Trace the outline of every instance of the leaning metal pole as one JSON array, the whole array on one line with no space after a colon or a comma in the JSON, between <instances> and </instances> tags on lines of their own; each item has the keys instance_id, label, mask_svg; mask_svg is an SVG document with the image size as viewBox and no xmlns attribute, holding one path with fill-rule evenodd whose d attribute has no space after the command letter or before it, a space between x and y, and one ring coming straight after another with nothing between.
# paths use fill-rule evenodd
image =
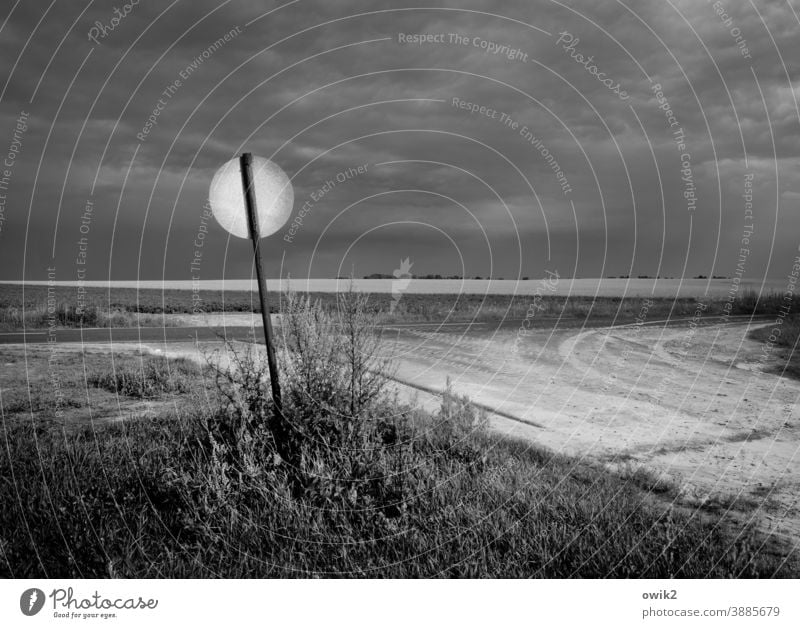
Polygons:
<instances>
[{"instance_id":1,"label":"leaning metal pole","mask_svg":"<svg viewBox=\"0 0 800 628\"><path fill-rule=\"evenodd\" d=\"M277 366L275 356L270 312L268 304L268 295L266 279L263 269L260 247L260 237L254 186L252 172L252 155L248 153L243 153L240 158L240 167L250 234L253 243L255 264L257 274L263 326L267 351L267 355L273 401L278 412L282 413L282 405Z\"/></svg>"}]
</instances>

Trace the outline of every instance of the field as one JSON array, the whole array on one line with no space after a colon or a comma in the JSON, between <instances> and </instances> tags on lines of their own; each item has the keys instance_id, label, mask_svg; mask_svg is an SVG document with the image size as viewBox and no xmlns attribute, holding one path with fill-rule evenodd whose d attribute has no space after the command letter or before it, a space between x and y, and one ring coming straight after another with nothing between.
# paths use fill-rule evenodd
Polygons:
<instances>
[{"instance_id":1,"label":"field","mask_svg":"<svg viewBox=\"0 0 800 628\"><path fill-rule=\"evenodd\" d=\"M554 271L541 279L525 277L518 279L434 279L414 278L397 280L390 278L376 279L354 278L351 283L356 291L373 294L390 294L399 289L404 294L462 294L531 296L541 289L544 281L552 280L550 288L554 296L600 297L703 298L715 299L726 297L734 284L730 278L576 278L558 277ZM182 291L186 293L198 288L202 293L224 292L254 292L258 290L255 280L202 280L196 283L184 280L111 281L111 289L120 289L162 292ZM348 291L351 284L350 278L332 279L267 279L269 292L284 292L339 293ZM744 280L737 284L741 292L755 292L760 294L783 293L787 286L783 279L768 279L763 281ZM104 281L87 281L80 284L86 288L108 290L109 283ZM76 290L79 282L64 281L57 284ZM27 282L28 286L46 286L47 282ZM20 285L9 281L6 285Z\"/></svg>"},{"instance_id":2,"label":"field","mask_svg":"<svg viewBox=\"0 0 800 628\"><path fill-rule=\"evenodd\" d=\"M43 328L49 325L48 302L56 307L56 325L70 327L118 327L202 324L202 314L221 312L261 312L257 294L247 291L205 290L196 294L186 289L149 289L88 287L83 298L84 314L78 313L76 288L62 285L51 289L42 285L23 287L15 284L0 284L0 330L10 331L23 328ZM498 321L524 319L535 306L537 318L560 318L564 321L604 321L609 324L633 322L648 296L560 296L545 289L536 295L452 293L432 294L405 293L399 296L384 292L369 293L369 309L384 323L415 322ZM707 305L706 316L724 314L725 298L716 296L703 299L696 297L654 298L650 310L651 318L670 318L691 316L699 300ZM784 303L782 295L772 293L759 298L755 292L743 292L732 304L729 315L773 316ZM338 307L339 293L314 292L309 294L330 311ZM271 312L280 312L286 300L286 292L272 294ZM799 311L800 297L790 303L792 312ZM169 316L175 314L194 314L201 314L195 318Z\"/></svg>"}]
</instances>

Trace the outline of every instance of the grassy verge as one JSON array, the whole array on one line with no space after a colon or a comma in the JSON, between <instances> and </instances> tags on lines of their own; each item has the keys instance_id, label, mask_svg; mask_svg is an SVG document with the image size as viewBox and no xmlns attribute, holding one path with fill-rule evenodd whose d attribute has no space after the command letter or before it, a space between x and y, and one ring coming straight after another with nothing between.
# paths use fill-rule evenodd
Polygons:
<instances>
[{"instance_id":1,"label":"grassy verge","mask_svg":"<svg viewBox=\"0 0 800 628\"><path fill-rule=\"evenodd\" d=\"M116 306L112 310L93 305L80 309L74 304L60 301L50 310L45 303L35 303L24 308L20 304L10 303L0 303L0 330L7 331L26 329L40 329L50 327L67 328L126 327L161 327L174 325L169 318L161 315L138 312L128 306Z\"/></svg>"},{"instance_id":2,"label":"grassy verge","mask_svg":"<svg viewBox=\"0 0 800 628\"><path fill-rule=\"evenodd\" d=\"M172 383L186 363L166 363L170 375L156 367L140 368L131 386L100 377L91 388L98 394L112 395L103 388L112 381L115 396L179 396L196 401L171 417L89 425L41 423L39 414L3 421L0 454L0 574L5 577L269 577L291 576L434 577L738 577L797 576L797 559L752 528L735 528L724 520L678 509L649 488L648 478L624 479L577 460L552 454L488 432L485 418L465 400L447 392L437 413L429 416L400 405L384 390L386 365L377 358L367 300L349 295L340 320L298 298L287 303L288 341L281 354L285 406L279 413L271 402L264 362L248 350L234 349L230 363L213 367L219 402L201 405L191 372L182 381L191 387L181 395Z\"/></svg>"},{"instance_id":3,"label":"grassy verge","mask_svg":"<svg viewBox=\"0 0 800 628\"><path fill-rule=\"evenodd\" d=\"M800 338L800 315L794 314L787 318L780 326L770 325L753 330L748 337L763 343L765 347L771 347L769 352L770 362L767 366L767 371L776 374L781 374L796 379L800 379L800 351L797 346ZM777 328L778 334L774 333Z\"/></svg>"},{"instance_id":4,"label":"grassy verge","mask_svg":"<svg viewBox=\"0 0 800 628\"><path fill-rule=\"evenodd\" d=\"M0 371L0 406L3 422L8 425L34 421L37 431L71 428L89 423L96 425L126 417L142 415L142 402L146 402L165 417L218 403L211 374L186 360L168 360L160 356L139 353L135 348L118 345L113 354L101 347L80 349L50 345L31 345L27 346L7 346L0 348L3 367Z\"/></svg>"},{"instance_id":5,"label":"grassy verge","mask_svg":"<svg viewBox=\"0 0 800 628\"><path fill-rule=\"evenodd\" d=\"M520 443L501 441L475 429L455 443L430 426L430 420L401 415L397 422L405 424L379 454L402 466L395 482L385 478L370 483L348 467L343 477L315 476L315 480L298 493L277 468L247 474L209 446L200 420L137 422L63 434L52 431L35 435L30 425L4 430L5 450L0 464L2 511L0 515L0 572L5 577L267 577L320 575L382 577L692 577L797 576L797 566L764 549L764 540L751 530L737 532L655 504L650 494L629 483ZM328 473L345 471L336 464Z\"/></svg>"}]
</instances>

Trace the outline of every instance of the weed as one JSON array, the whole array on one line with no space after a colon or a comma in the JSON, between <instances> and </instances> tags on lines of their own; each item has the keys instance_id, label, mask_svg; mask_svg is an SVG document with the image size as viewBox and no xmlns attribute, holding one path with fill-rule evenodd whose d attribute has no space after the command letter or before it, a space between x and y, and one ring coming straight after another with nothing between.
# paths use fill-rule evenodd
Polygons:
<instances>
[{"instance_id":1,"label":"weed","mask_svg":"<svg viewBox=\"0 0 800 628\"><path fill-rule=\"evenodd\" d=\"M151 398L160 396L166 393L186 393L190 388L189 379L199 374L199 368L192 363L183 359L168 361L162 358L143 358L138 366L124 366L118 369L114 369L112 373L102 372L94 372L87 377L87 384L121 395L139 398Z\"/></svg>"}]
</instances>

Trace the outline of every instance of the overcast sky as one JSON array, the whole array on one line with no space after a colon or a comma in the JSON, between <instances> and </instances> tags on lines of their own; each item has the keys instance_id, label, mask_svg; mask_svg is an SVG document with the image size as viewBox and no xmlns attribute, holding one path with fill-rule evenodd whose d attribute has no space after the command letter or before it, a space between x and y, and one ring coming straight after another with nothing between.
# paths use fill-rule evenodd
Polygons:
<instances>
[{"instance_id":1,"label":"overcast sky","mask_svg":"<svg viewBox=\"0 0 800 628\"><path fill-rule=\"evenodd\" d=\"M800 243L800 5L796 0L599 2L497 1L430 2L424 11L405 1L189 2L5 2L0 17L0 147L5 164L0 172L0 279L45 279L51 267L57 279L208 279L249 277L251 247L203 216L210 180L218 166L245 150L274 160L293 180L294 213L285 227L264 241L270 276L317 277L392 272L408 257L414 273L497 277L540 276L547 270L582 277L617 275L735 275L738 266L748 280L788 274Z\"/></svg>"}]
</instances>

